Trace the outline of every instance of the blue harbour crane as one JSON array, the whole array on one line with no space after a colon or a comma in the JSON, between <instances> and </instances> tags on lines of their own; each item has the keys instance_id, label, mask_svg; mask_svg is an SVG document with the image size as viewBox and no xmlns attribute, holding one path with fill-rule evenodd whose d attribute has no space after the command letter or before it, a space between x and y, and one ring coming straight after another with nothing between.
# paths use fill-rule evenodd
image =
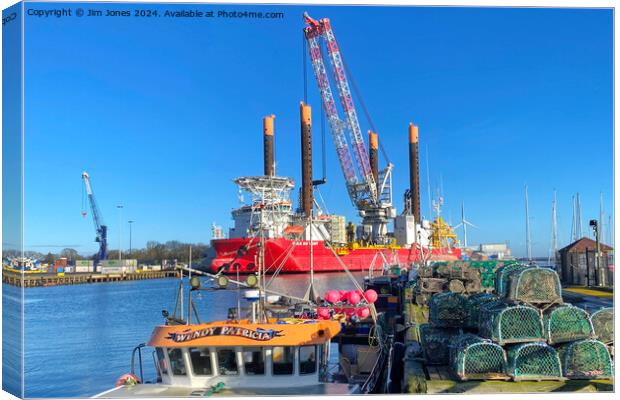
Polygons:
<instances>
[{"instance_id":1,"label":"blue harbour crane","mask_svg":"<svg viewBox=\"0 0 620 400\"><path fill-rule=\"evenodd\" d=\"M102 260L105 260L107 256L107 226L103 224L102 218L96 203L95 197L91 187L89 174L83 171L82 176L85 192L89 202L96 233L95 241L99 243L99 252L95 255L93 263L93 271L96 272L98 263ZM83 196L83 201L82 216L86 217L87 213L85 204L86 200Z\"/></svg>"}]
</instances>

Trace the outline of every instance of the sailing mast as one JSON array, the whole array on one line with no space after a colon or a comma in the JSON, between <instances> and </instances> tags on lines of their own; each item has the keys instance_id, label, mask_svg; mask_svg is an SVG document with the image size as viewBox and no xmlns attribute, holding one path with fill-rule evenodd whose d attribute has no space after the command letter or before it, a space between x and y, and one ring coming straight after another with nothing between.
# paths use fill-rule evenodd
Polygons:
<instances>
[{"instance_id":1,"label":"sailing mast","mask_svg":"<svg viewBox=\"0 0 620 400\"><path fill-rule=\"evenodd\" d=\"M571 233L571 243L575 242L577 240L576 237L577 236L576 231L576 205L575 196L573 195L571 200L572 204L572 212Z\"/></svg>"},{"instance_id":2,"label":"sailing mast","mask_svg":"<svg viewBox=\"0 0 620 400\"><path fill-rule=\"evenodd\" d=\"M599 218L600 232L600 236L601 240L605 240L605 226L604 211L603 198L603 194L604 193L600 192L600 203Z\"/></svg>"},{"instance_id":3,"label":"sailing mast","mask_svg":"<svg viewBox=\"0 0 620 400\"><path fill-rule=\"evenodd\" d=\"M529 215L528 194L527 185L525 185L525 206L526 228L526 244L527 256L528 260L532 261L531 242L530 232Z\"/></svg>"},{"instance_id":4,"label":"sailing mast","mask_svg":"<svg viewBox=\"0 0 620 400\"><path fill-rule=\"evenodd\" d=\"M552 233L550 251L548 263L550 264L553 257L555 263L557 260L558 235L557 232L557 203L556 192L554 189L554 193L552 205ZM557 269L557 264L556 267Z\"/></svg>"},{"instance_id":5,"label":"sailing mast","mask_svg":"<svg viewBox=\"0 0 620 400\"><path fill-rule=\"evenodd\" d=\"M576 240L580 239L583 235L581 219L581 211L580 196L578 192L576 194L576 232L577 236Z\"/></svg>"}]
</instances>

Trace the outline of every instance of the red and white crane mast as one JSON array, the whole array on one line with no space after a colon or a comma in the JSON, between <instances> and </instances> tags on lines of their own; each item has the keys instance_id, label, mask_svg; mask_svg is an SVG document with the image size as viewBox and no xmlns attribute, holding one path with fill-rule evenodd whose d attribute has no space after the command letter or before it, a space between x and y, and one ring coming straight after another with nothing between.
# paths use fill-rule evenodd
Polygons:
<instances>
[{"instance_id":1,"label":"red and white crane mast","mask_svg":"<svg viewBox=\"0 0 620 400\"><path fill-rule=\"evenodd\" d=\"M387 238L387 221L396 214L392 207L391 184L391 163L379 176L380 185L375 181L367 152L349 85L341 52L328 19L314 20L305 12L304 17L307 24L304 30L309 47L311 61L338 156L345 178L349 196L363 218L362 224L368 227L372 242L385 242ZM321 37L325 42L340 102L344 115L342 120L339 115L331 88L320 43ZM352 152L345 136L346 130L353 150ZM354 155L355 163L350 153Z\"/></svg>"}]
</instances>

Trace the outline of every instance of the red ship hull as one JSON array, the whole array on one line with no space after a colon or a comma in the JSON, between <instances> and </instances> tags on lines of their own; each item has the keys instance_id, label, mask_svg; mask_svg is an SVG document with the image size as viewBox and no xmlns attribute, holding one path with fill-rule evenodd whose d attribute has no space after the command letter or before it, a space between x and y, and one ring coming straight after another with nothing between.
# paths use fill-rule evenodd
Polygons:
<instances>
[{"instance_id":1,"label":"red ship hull","mask_svg":"<svg viewBox=\"0 0 620 400\"><path fill-rule=\"evenodd\" d=\"M381 270L383 263L383 258L377 253L383 253L388 263L408 264L420 260L422 255L418 248L401 248L397 249L373 247L364 247L352 249L338 249L339 258L335 256L332 250L322 241L313 241L312 258L315 272L343 271L342 266L338 259L351 271L366 271L372 268L377 271ZM311 258L310 241L303 240L295 241L283 238L265 239L265 259L266 273L272 273L276 271L283 273L304 273L310 271ZM252 240L248 238L235 238L211 240L212 247L215 251L215 257L211 262L211 271L216 272L229 263L228 273L251 273L257 271L258 257L257 239ZM461 254L460 249L436 249L431 251L431 259L442 260L455 260L460 258ZM426 256L429 250L424 250Z\"/></svg>"}]
</instances>

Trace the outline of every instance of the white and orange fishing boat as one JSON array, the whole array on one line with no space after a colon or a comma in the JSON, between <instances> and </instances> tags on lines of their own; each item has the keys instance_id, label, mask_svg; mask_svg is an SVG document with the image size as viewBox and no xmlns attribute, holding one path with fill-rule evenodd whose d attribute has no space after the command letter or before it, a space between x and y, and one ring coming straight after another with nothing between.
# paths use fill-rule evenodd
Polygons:
<instances>
[{"instance_id":1,"label":"white and orange fishing boat","mask_svg":"<svg viewBox=\"0 0 620 400\"><path fill-rule=\"evenodd\" d=\"M359 393L361 387L356 384L326 382L331 340L341 331L341 323L332 319L295 318L291 317L273 318L269 316L271 303L279 300L281 296L268 296L260 289L246 289L244 297L250 306L247 319L236 319L237 308L228 310L230 319L210 322L191 322L192 312L195 320L200 321L190 293L197 290L224 290L229 281L226 277L220 275L219 287L202 288L200 279L195 275L191 280L186 320L179 318L176 313L171 316L164 310L165 324L156 326L148 342L135 348L131 359L131 372L120 377L116 387L100 394L95 397L164 397L226 395L286 395L317 394L336 395ZM146 382L143 372L142 355L145 346L153 349L156 377ZM255 279L245 285L257 287L259 281ZM184 294L181 286L177 302Z\"/></svg>"},{"instance_id":2,"label":"white and orange fishing boat","mask_svg":"<svg viewBox=\"0 0 620 400\"><path fill-rule=\"evenodd\" d=\"M120 376L116 387L94 397L170 397L224 395L338 395L360 393L363 385L357 382L327 382L331 340L341 331L341 319L319 315L318 311L325 312L326 308L317 306L312 280L306 298L299 298L272 291L265 282L264 263L264 250L259 250L259 273L246 276L243 282L231 279L223 274L212 274L187 268L190 275L190 290L185 297L183 278L180 283L175 309L172 315L163 310L165 323L155 327L148 342L135 347L132 356L130 373ZM219 321L201 322L192 294L200 291L235 290L240 294L242 285L246 307L241 307L241 295L237 307L228 309L228 319ZM156 377L146 381L143 373L142 356L144 346L152 348ZM367 317L372 303L356 300L358 308L367 310L362 315ZM259 240L263 245L266 238L261 234ZM187 299L185 310L182 304L183 298ZM245 312L247 317L237 318ZM200 274L204 279L190 273Z\"/></svg>"},{"instance_id":3,"label":"white and orange fishing boat","mask_svg":"<svg viewBox=\"0 0 620 400\"><path fill-rule=\"evenodd\" d=\"M246 320L234 321L223 321L186 325L165 325L156 327L147 345L155 348L157 379L151 383L140 383L142 379L134 374L124 375L116 387L96 397L156 397L201 396L219 393L226 395L251 395L342 394L355 393L359 390L357 385L321 382L322 372L327 366L330 340L341 330L338 321L320 320L289 321L273 320L263 323Z\"/></svg>"}]
</instances>

